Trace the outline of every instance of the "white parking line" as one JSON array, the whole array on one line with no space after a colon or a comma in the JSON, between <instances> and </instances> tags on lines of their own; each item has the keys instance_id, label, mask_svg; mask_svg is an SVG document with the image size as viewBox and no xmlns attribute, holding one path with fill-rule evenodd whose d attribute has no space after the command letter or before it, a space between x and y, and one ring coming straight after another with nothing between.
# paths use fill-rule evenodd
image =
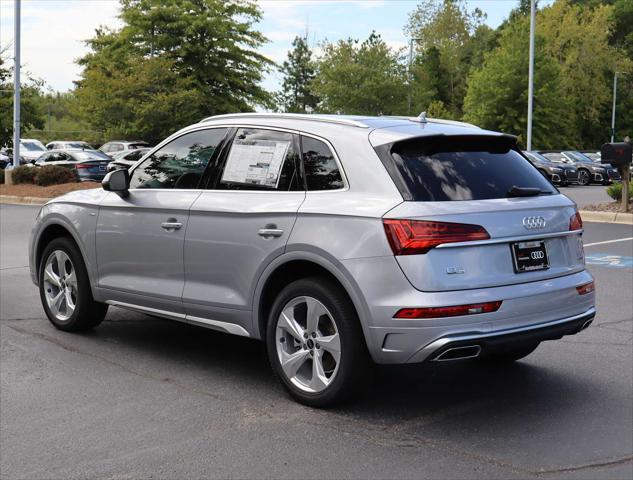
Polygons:
<instances>
[{"instance_id":1,"label":"white parking line","mask_svg":"<svg viewBox=\"0 0 633 480\"><path fill-rule=\"evenodd\" d=\"M607 244L625 241L633 240L633 237L627 237L629 238L624 238L611 240L586 244L584 244L584 247L588 247L598 245Z\"/></svg>"}]
</instances>

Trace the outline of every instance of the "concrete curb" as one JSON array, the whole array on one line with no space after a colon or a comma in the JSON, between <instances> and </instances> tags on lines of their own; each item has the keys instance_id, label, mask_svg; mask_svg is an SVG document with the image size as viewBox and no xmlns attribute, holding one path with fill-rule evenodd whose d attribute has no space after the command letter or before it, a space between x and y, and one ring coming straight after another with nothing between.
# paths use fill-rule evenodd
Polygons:
<instances>
[{"instance_id":1,"label":"concrete curb","mask_svg":"<svg viewBox=\"0 0 633 480\"><path fill-rule=\"evenodd\" d=\"M633 214L629 213L611 212L589 211L582 210L579 212L584 222L590 222L613 223L622 224L633 225Z\"/></svg>"},{"instance_id":2,"label":"concrete curb","mask_svg":"<svg viewBox=\"0 0 633 480\"><path fill-rule=\"evenodd\" d=\"M21 205L43 205L51 199L51 198L32 197L26 196L4 195L0 195L0 204Z\"/></svg>"},{"instance_id":3,"label":"concrete curb","mask_svg":"<svg viewBox=\"0 0 633 480\"><path fill-rule=\"evenodd\" d=\"M583 220L589 222L613 223L633 225L633 214L629 213L611 212L589 211L581 210L580 213ZM43 205L52 198L30 197L26 196L0 195L0 204L27 205Z\"/></svg>"}]
</instances>

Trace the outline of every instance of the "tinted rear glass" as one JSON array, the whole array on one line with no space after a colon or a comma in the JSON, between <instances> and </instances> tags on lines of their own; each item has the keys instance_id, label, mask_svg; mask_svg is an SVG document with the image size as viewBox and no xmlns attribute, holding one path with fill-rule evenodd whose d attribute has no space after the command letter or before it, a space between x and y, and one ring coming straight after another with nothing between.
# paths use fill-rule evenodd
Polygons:
<instances>
[{"instance_id":1,"label":"tinted rear glass","mask_svg":"<svg viewBox=\"0 0 633 480\"><path fill-rule=\"evenodd\" d=\"M409 197L414 201L449 201L495 199L508 197L509 190L514 186L524 188L539 188L543 194L553 194L557 192L549 182L521 155L507 146L507 141L497 144L491 139L475 139L461 140L444 137L437 139L425 139L403 142L393 146L391 155L405 185L409 191L405 198Z\"/></svg>"}]
</instances>

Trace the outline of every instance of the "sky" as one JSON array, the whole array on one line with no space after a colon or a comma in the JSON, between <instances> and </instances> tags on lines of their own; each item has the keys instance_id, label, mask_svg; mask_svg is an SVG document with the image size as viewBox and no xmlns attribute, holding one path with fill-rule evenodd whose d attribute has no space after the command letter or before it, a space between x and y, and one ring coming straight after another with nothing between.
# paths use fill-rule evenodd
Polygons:
<instances>
[{"instance_id":1,"label":"sky","mask_svg":"<svg viewBox=\"0 0 633 480\"><path fill-rule=\"evenodd\" d=\"M264 16L258 28L270 41L259 50L276 63L283 62L295 36L304 35L307 29L310 46L317 48L324 40L333 41L350 37L365 40L374 29L391 46L397 48L406 46L408 42L403 30L407 22L409 13L414 10L417 2L413 0L258 0ZM73 88L73 80L79 79L81 68L73 62L88 51L83 41L93 36L95 28L104 25L114 28L119 26L117 0L22 0L21 30L22 38L21 60L22 68L38 78L42 78L53 91L66 91ZM517 4L519 0L466 0L470 9L478 8L488 15L486 23L492 27L497 27ZM3 49L10 45L10 50L5 53L5 57L13 57L14 21L14 0L0 0L0 45ZM273 71L264 78L263 87L269 90L277 90L281 82L281 74ZM542 7L553 0L547 0L538 4Z\"/></svg>"}]
</instances>

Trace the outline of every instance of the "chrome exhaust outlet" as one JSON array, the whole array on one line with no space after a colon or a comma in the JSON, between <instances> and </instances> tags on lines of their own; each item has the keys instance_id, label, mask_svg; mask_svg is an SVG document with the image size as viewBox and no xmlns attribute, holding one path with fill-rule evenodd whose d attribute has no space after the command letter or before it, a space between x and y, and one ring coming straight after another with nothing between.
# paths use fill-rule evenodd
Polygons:
<instances>
[{"instance_id":1,"label":"chrome exhaust outlet","mask_svg":"<svg viewBox=\"0 0 633 480\"><path fill-rule=\"evenodd\" d=\"M465 346L450 348L446 350L439 355L432 360L434 361L449 361L462 360L474 358L479 356L481 352L481 347L478 345L468 345L470 346Z\"/></svg>"},{"instance_id":2,"label":"chrome exhaust outlet","mask_svg":"<svg viewBox=\"0 0 633 480\"><path fill-rule=\"evenodd\" d=\"M592 318L588 320L581 326L580 331L584 330L589 327L592 323L594 319Z\"/></svg>"}]
</instances>

